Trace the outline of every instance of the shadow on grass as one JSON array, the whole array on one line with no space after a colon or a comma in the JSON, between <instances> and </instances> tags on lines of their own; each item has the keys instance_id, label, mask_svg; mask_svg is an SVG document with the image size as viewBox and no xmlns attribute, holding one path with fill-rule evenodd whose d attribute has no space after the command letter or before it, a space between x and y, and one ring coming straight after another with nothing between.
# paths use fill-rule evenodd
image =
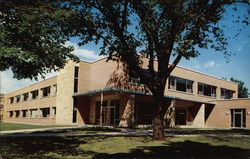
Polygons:
<instances>
[{"instance_id":1,"label":"shadow on grass","mask_svg":"<svg viewBox=\"0 0 250 159\"><path fill-rule=\"evenodd\" d=\"M174 142L167 144L162 145L164 146L142 146L135 149L133 149L128 153L117 153L115 154L99 153L94 154L94 159L107 158L161 158L177 158L194 159L201 158L212 159L210 158L217 159L249 159L250 157L250 149L244 149L232 147L224 146L212 146L206 143L202 143L190 141L186 141L182 142Z\"/></svg>"},{"instance_id":2,"label":"shadow on grass","mask_svg":"<svg viewBox=\"0 0 250 159\"><path fill-rule=\"evenodd\" d=\"M182 141L174 142L164 142L163 145L157 146L139 146L134 149L130 149L128 153L117 153L113 154L110 152L105 153L101 153L93 151L87 151L81 148L80 145L87 144L91 142L101 142L108 137L89 137L85 138L75 137L22 137L7 137L1 139L1 144L0 153L2 158L7 159L24 159L28 158L41 159L46 159L67 158L69 155L72 158L93 158L97 159L102 158L191 158L195 159L200 158L222 158L226 159L235 158L246 159L250 157L250 149L245 149L233 147L225 146L211 146L210 144L191 141L186 140ZM151 141L148 137L146 143ZM109 145L115 148L116 145Z\"/></svg>"},{"instance_id":3,"label":"shadow on grass","mask_svg":"<svg viewBox=\"0 0 250 159\"><path fill-rule=\"evenodd\" d=\"M87 156L92 155L96 152L82 150L79 146L81 144L86 144L88 140L80 140L79 138L75 138L53 137L17 137L11 138L13 137L8 137L6 138L2 138L0 152L2 158L7 159L17 159L21 158L26 159L26 158L43 159L55 159L59 157L60 155L63 158L67 156L80 156L84 157L85 155ZM47 155L49 154L48 153L54 153L52 154Z\"/></svg>"}]
</instances>

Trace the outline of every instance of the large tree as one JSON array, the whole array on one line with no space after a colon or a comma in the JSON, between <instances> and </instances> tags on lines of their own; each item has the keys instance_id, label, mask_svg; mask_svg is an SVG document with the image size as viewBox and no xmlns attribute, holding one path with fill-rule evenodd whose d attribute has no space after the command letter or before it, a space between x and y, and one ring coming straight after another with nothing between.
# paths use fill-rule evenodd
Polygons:
<instances>
[{"instance_id":1,"label":"large tree","mask_svg":"<svg viewBox=\"0 0 250 159\"><path fill-rule=\"evenodd\" d=\"M81 41L79 44L83 45L91 41L101 44L101 55L108 55L109 59L119 58L127 67L130 73L138 75L151 91L154 99L153 126L153 139L158 140L164 139L163 117L165 112L163 104L164 92L167 78L182 58L188 59L201 55L200 48L205 49L210 48L223 52L226 56L230 54L226 49L227 41L223 29L217 24L221 19L226 7L232 3L232 1L218 0L149 0L83 0L78 3L65 3L64 7L74 11L68 26L73 31L73 35L80 37ZM139 55L149 58L148 68L146 70L142 68L141 60ZM170 64L170 57L174 57L174 61ZM158 65L155 70L154 65Z\"/></svg>"},{"instance_id":2,"label":"large tree","mask_svg":"<svg viewBox=\"0 0 250 159\"><path fill-rule=\"evenodd\" d=\"M243 81L236 79L232 77L231 76L230 81L232 81L238 83L238 98L248 98L248 88L245 87L245 83Z\"/></svg>"},{"instance_id":3,"label":"large tree","mask_svg":"<svg viewBox=\"0 0 250 159\"><path fill-rule=\"evenodd\" d=\"M73 47L67 47L63 44L69 39L64 35L60 26L63 26L64 19L68 19L69 11L58 7L61 2L59 1L51 0L1 0L0 3L0 71L4 71L10 69L13 71L15 78L19 79L24 78L37 79L38 74L44 76L47 72L55 71L61 68L65 65L67 59L77 60L76 56L72 55Z\"/></svg>"}]
</instances>

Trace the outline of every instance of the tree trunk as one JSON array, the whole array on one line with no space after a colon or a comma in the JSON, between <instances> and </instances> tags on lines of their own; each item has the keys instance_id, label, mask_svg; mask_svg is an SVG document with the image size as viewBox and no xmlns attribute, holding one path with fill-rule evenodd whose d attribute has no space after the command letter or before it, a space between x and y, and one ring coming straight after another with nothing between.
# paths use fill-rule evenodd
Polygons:
<instances>
[{"instance_id":1,"label":"tree trunk","mask_svg":"<svg viewBox=\"0 0 250 159\"><path fill-rule=\"evenodd\" d=\"M164 140L164 128L163 119L164 121L163 114L163 105L162 107L163 101L163 96L165 95L161 94L163 95L154 96L154 104L153 121L153 140Z\"/></svg>"}]
</instances>

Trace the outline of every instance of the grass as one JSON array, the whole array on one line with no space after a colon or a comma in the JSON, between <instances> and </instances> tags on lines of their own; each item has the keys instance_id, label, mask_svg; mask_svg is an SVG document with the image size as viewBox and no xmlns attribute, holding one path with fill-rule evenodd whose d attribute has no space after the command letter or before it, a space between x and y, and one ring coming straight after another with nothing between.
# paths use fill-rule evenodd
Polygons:
<instances>
[{"instance_id":1,"label":"grass","mask_svg":"<svg viewBox=\"0 0 250 159\"><path fill-rule=\"evenodd\" d=\"M60 127L66 127L70 125L36 125L28 124L12 123L4 122L0 122L0 131L18 130L29 129L45 128Z\"/></svg>"},{"instance_id":2,"label":"grass","mask_svg":"<svg viewBox=\"0 0 250 159\"><path fill-rule=\"evenodd\" d=\"M236 138L214 137L197 136L187 137L174 137L168 138L164 141L153 141L148 137L63 137L57 136L55 137L1 137L1 143L0 154L2 158L9 159L13 158L17 159L28 158L46 159L67 158L120 158L226 158L237 158L246 159L250 157L250 138Z\"/></svg>"}]
</instances>

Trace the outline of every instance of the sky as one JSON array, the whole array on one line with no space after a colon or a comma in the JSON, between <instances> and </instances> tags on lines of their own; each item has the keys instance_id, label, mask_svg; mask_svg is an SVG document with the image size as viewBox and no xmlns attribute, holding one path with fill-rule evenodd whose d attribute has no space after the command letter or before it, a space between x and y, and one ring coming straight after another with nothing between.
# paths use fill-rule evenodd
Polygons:
<instances>
[{"instance_id":1,"label":"sky","mask_svg":"<svg viewBox=\"0 0 250 159\"><path fill-rule=\"evenodd\" d=\"M232 9L228 9L224 17L220 23L229 27L225 32L227 37L231 37L227 46L227 49L235 54L229 58L229 62L225 59L224 55L211 49L205 49L201 50L201 55L195 58L189 60L183 59L180 61L179 66L185 67L197 71L214 76L220 78L225 78L229 80L231 77L235 78L244 82L246 87L250 90L250 30L250 26L245 27L240 33L237 39L232 39L232 38L241 26L239 23L233 23L232 20L234 16L242 15L248 9L250 9L250 5L242 4L237 4L240 9L237 12L233 12ZM19 80L13 78L13 73L9 70L0 73L0 93L8 93L24 87L36 82L35 80L31 80L27 79ZM73 38L65 44L68 45L74 46L75 50L74 49L73 54L77 55L81 59L87 61L94 61L104 57L98 55L100 52L99 47L92 43L88 44L84 46L80 47L76 43L80 41L76 38ZM56 71L46 75L46 79L52 77L56 75ZM38 81L44 80L41 77Z\"/></svg>"}]
</instances>

